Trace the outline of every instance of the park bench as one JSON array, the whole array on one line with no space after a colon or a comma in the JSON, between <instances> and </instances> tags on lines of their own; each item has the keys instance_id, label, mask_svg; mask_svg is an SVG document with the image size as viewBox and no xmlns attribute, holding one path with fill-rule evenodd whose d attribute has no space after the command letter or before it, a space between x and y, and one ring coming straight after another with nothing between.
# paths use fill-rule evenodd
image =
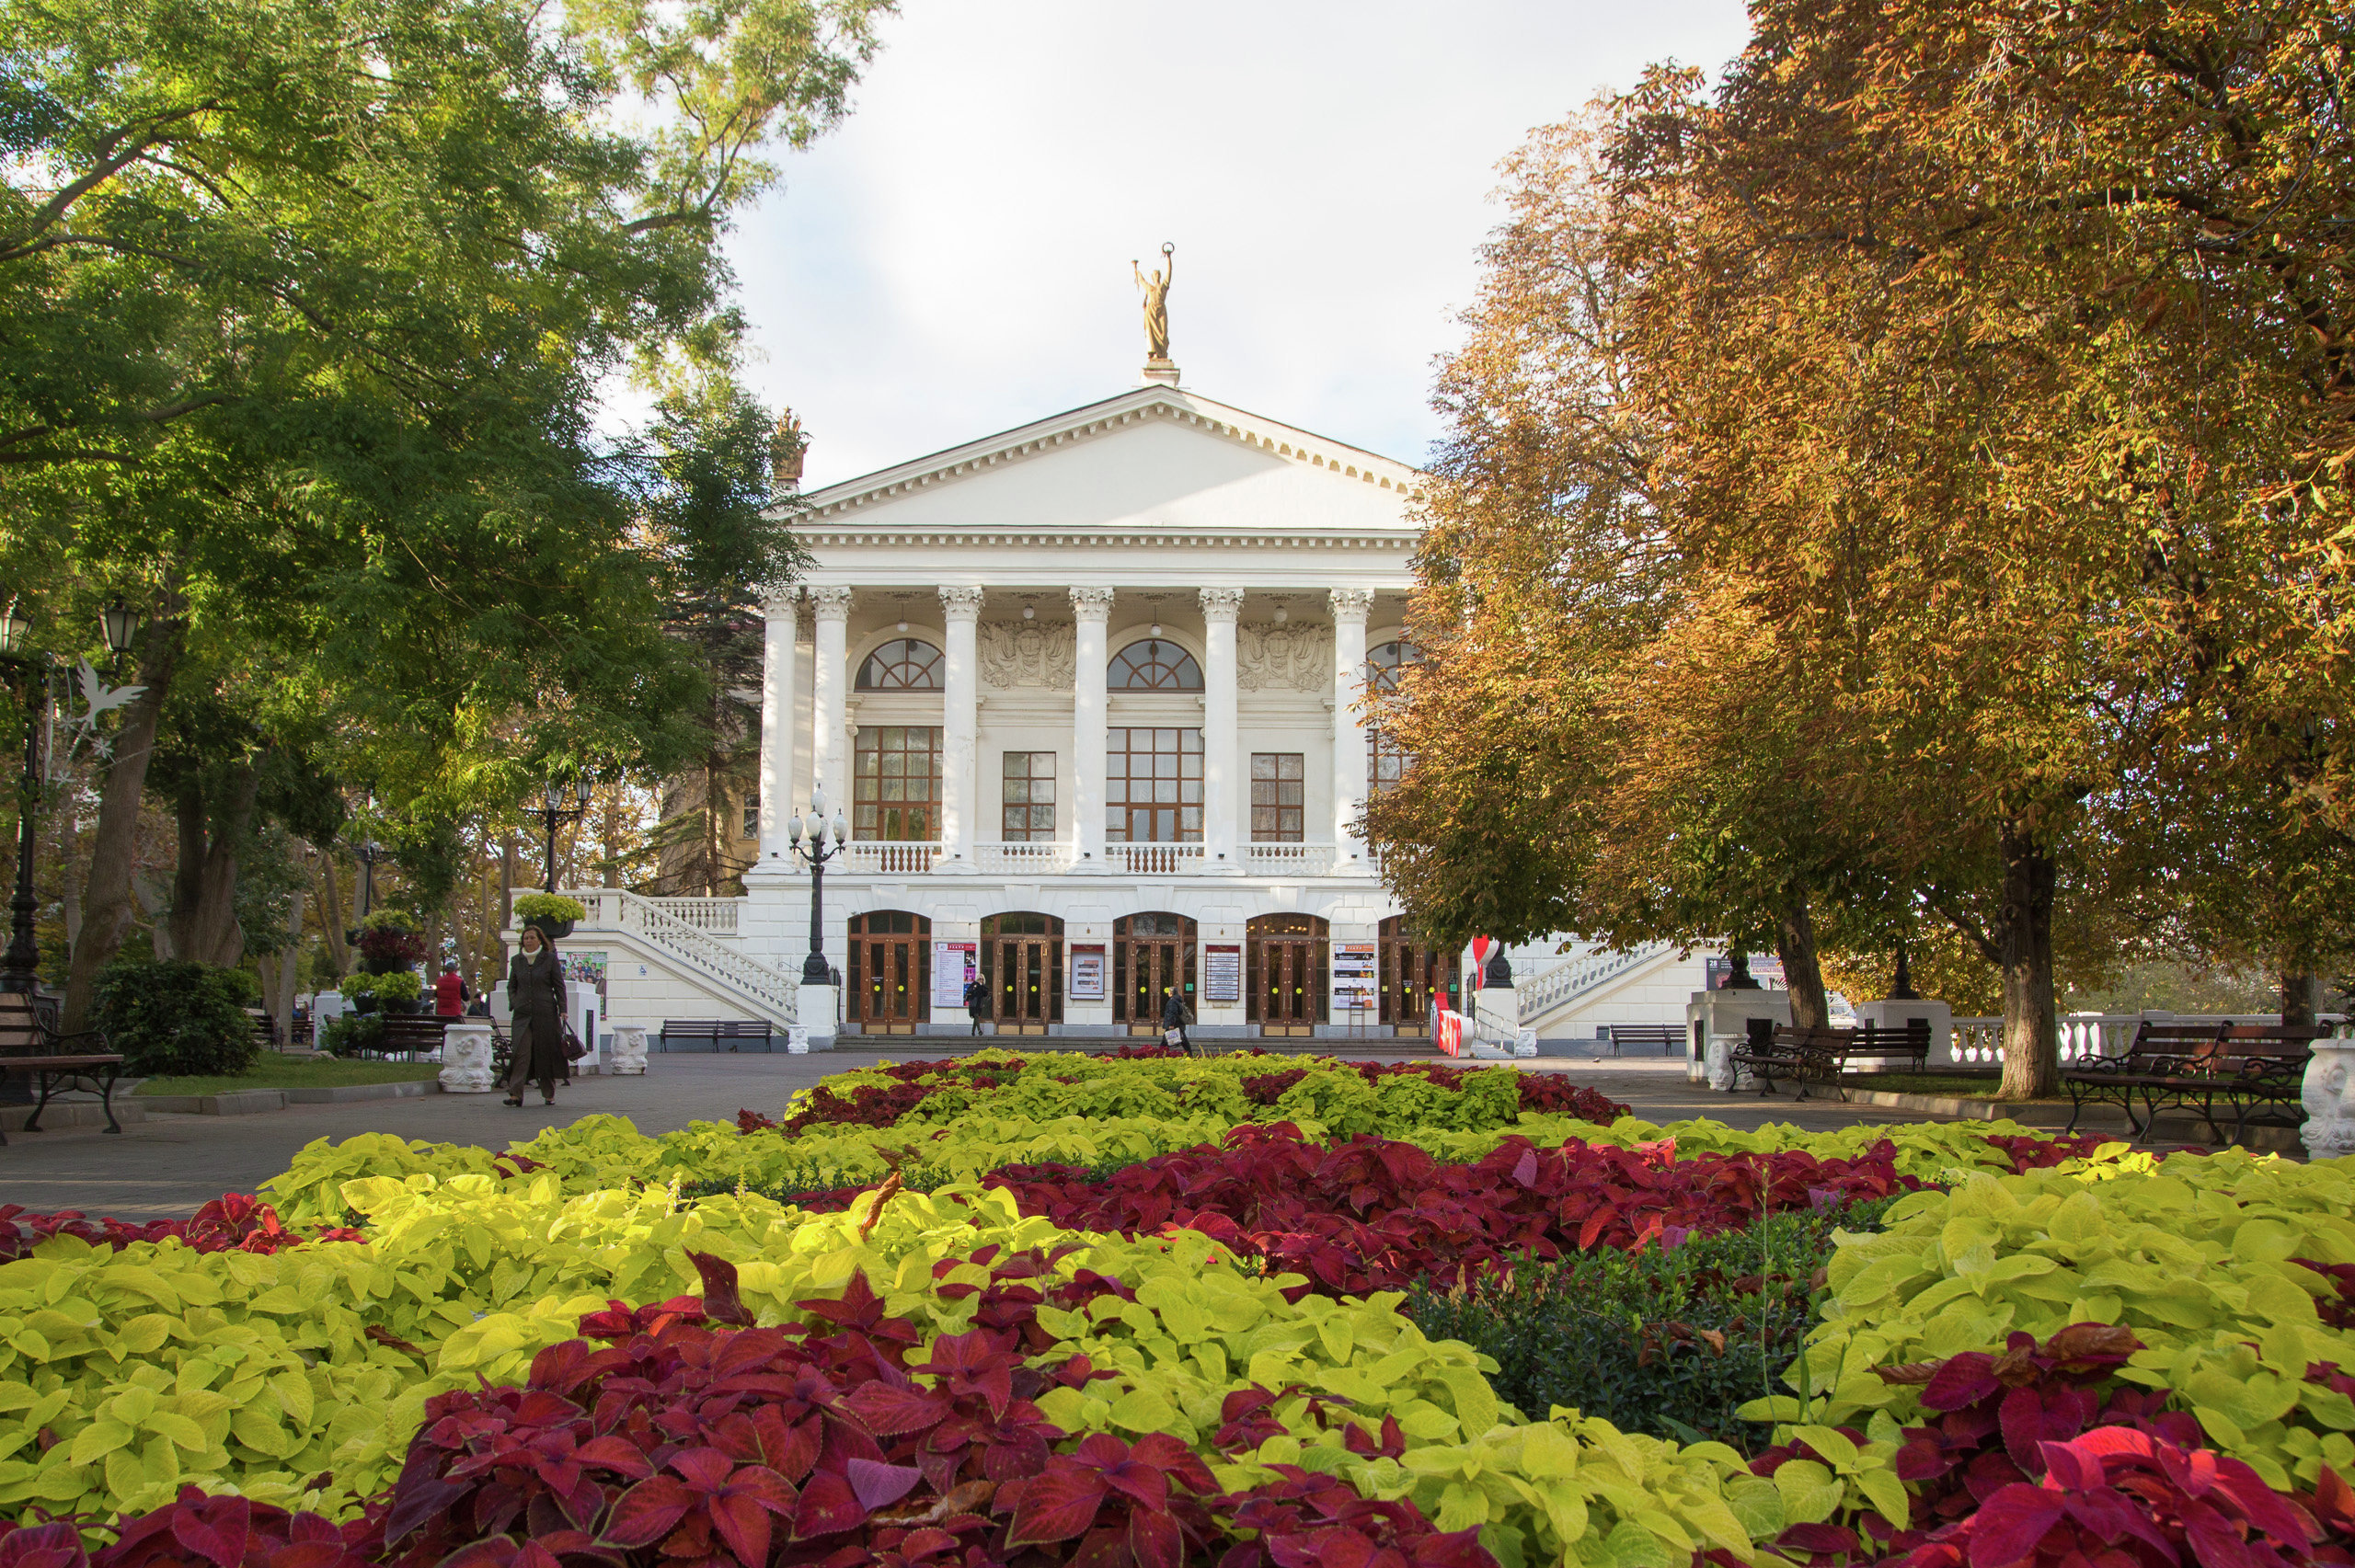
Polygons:
<instances>
[{"instance_id":1,"label":"park bench","mask_svg":"<svg viewBox=\"0 0 2355 1568\"><path fill-rule=\"evenodd\" d=\"M1611 1025L1610 1034L1614 1057L1620 1055L1623 1046L1648 1047L1658 1046L1663 1056L1675 1054L1683 1047L1686 1037L1684 1028L1673 1025Z\"/></svg>"},{"instance_id":2,"label":"park bench","mask_svg":"<svg viewBox=\"0 0 2355 1568\"><path fill-rule=\"evenodd\" d=\"M724 1040L729 1051L738 1051L745 1042L758 1042L765 1052L773 1049L774 1029L768 1019L707 1019L704 1020L665 1020L657 1036L657 1048L665 1052L673 1048L672 1041L706 1043L715 1052Z\"/></svg>"},{"instance_id":3,"label":"park bench","mask_svg":"<svg viewBox=\"0 0 2355 1568\"><path fill-rule=\"evenodd\" d=\"M111 1108L111 1094L125 1058L104 1048L109 1043L102 1032L93 1029L67 1035L55 1028L53 1003L20 993L0 993L0 1074L21 1073L31 1079L38 1093L37 1104L23 1130L37 1133L41 1115L59 1088L86 1087L100 1097L109 1133L121 1133ZM99 1049L67 1048L94 1041ZM5 1132L0 1132L0 1145L6 1145Z\"/></svg>"},{"instance_id":4,"label":"park bench","mask_svg":"<svg viewBox=\"0 0 2355 1568\"><path fill-rule=\"evenodd\" d=\"M438 1052L443 1044L442 1032L448 1021L433 1013L385 1013L379 1050L384 1057L404 1056L408 1057Z\"/></svg>"},{"instance_id":5,"label":"park bench","mask_svg":"<svg viewBox=\"0 0 2355 1568\"><path fill-rule=\"evenodd\" d=\"M2181 1024L2144 1020L2126 1052L2117 1057L2082 1059L2061 1074L2072 1096L2073 1113L2067 1130L2073 1132L2085 1105L2116 1103L2126 1115L2137 1142L2146 1141L2163 1110L2195 1111L2218 1144L2239 1140L2249 1125L2295 1127L2303 1121L2303 1081L2313 1041L2329 1034L2326 1027L2309 1025ZM2234 1134L2227 1140L2219 1121L2220 1111L2234 1116Z\"/></svg>"},{"instance_id":6,"label":"park bench","mask_svg":"<svg viewBox=\"0 0 2355 1568\"><path fill-rule=\"evenodd\" d=\"M1763 1096L1775 1093L1775 1082L1778 1076L1797 1085L1798 1101L1808 1099L1809 1083L1830 1084L1843 1102L1848 1096L1844 1079L1853 1064L1870 1062L1882 1066L1904 1065L1920 1071L1926 1064L1931 1036L1926 1018L1893 1026L1868 1024L1854 1028L1774 1024L1771 1033L1735 1048L1729 1058L1738 1084L1746 1070Z\"/></svg>"}]
</instances>

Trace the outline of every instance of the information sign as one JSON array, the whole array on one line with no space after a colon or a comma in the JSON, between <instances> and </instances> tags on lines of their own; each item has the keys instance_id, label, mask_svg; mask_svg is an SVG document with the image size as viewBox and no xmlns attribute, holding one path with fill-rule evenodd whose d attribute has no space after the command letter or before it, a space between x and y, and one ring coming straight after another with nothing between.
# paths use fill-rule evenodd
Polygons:
<instances>
[{"instance_id":1,"label":"information sign","mask_svg":"<svg viewBox=\"0 0 2355 1568\"><path fill-rule=\"evenodd\" d=\"M1231 1005L1241 1001L1242 970L1242 947L1238 944L1212 944L1204 947L1204 996L1206 1003L1213 1005Z\"/></svg>"},{"instance_id":2,"label":"information sign","mask_svg":"<svg viewBox=\"0 0 2355 1568\"><path fill-rule=\"evenodd\" d=\"M1070 978L1067 994L1070 1001L1103 1001L1106 996L1106 945L1101 944L1067 944L1070 960Z\"/></svg>"},{"instance_id":3,"label":"information sign","mask_svg":"<svg viewBox=\"0 0 2355 1568\"><path fill-rule=\"evenodd\" d=\"M971 942L934 942L933 946L932 983L932 1005L935 1010L961 1011L964 1007L964 989L968 982L978 978L978 944Z\"/></svg>"},{"instance_id":4,"label":"information sign","mask_svg":"<svg viewBox=\"0 0 2355 1568\"><path fill-rule=\"evenodd\" d=\"M1376 944L1336 943L1332 950L1331 1006L1336 1013L1374 1010L1377 1005L1378 971Z\"/></svg>"}]
</instances>

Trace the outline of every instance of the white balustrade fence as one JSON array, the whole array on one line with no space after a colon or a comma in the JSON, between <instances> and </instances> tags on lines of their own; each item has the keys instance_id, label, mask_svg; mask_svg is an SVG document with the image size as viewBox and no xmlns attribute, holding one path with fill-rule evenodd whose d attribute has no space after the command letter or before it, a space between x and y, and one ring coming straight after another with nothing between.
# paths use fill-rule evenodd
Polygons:
<instances>
[{"instance_id":1,"label":"white balustrade fence","mask_svg":"<svg viewBox=\"0 0 2355 1568\"><path fill-rule=\"evenodd\" d=\"M1066 843L1035 842L983 842L973 845L976 869L982 874L1051 875L1068 871L1076 857L1076 846Z\"/></svg>"},{"instance_id":2,"label":"white balustrade fence","mask_svg":"<svg viewBox=\"0 0 2355 1568\"><path fill-rule=\"evenodd\" d=\"M942 852L943 845L936 841L856 841L844 844L840 859L829 863L829 868L854 874L884 875L919 875L928 873Z\"/></svg>"},{"instance_id":3,"label":"white balustrade fence","mask_svg":"<svg viewBox=\"0 0 2355 1568\"><path fill-rule=\"evenodd\" d=\"M1248 872L1264 875L1314 876L1331 875L1338 851L1336 845L1300 843L1252 843L1242 847L1245 864Z\"/></svg>"},{"instance_id":4,"label":"white balustrade fence","mask_svg":"<svg viewBox=\"0 0 2355 1568\"><path fill-rule=\"evenodd\" d=\"M2122 1056L2128 1051L2143 1020L2188 1025L2228 1024L2273 1026L2281 1022L2278 1013L2191 1015L2156 1012L2132 1014L2068 1015L2059 1021L2059 1059L2064 1064L2091 1058ZM2003 1062L2001 1017L1957 1017L1953 1019L1953 1061L1965 1066L1994 1066ZM2345 1037L2355 1026L2341 1014L2318 1014L2317 1022L2333 1026L2333 1034Z\"/></svg>"},{"instance_id":5,"label":"white balustrade fence","mask_svg":"<svg viewBox=\"0 0 2355 1568\"><path fill-rule=\"evenodd\" d=\"M739 912L742 899L730 898L650 898L645 901L674 919L696 929L717 934L734 935L739 930Z\"/></svg>"},{"instance_id":6,"label":"white balustrade fence","mask_svg":"<svg viewBox=\"0 0 2355 1568\"><path fill-rule=\"evenodd\" d=\"M1531 977L1517 977L1516 990L1521 1020L1527 1024L1580 993L1652 960L1672 949L1673 944L1653 942L1625 952L1600 952L1568 957Z\"/></svg>"},{"instance_id":7,"label":"white balustrade fence","mask_svg":"<svg viewBox=\"0 0 2355 1568\"><path fill-rule=\"evenodd\" d=\"M587 930L614 930L627 933L678 964L732 990L780 1025L795 1023L799 980L749 956L732 943L672 914L665 906L674 902L733 902L727 900L655 900L620 889L573 890L567 895L581 901L587 912L580 925Z\"/></svg>"},{"instance_id":8,"label":"white balustrade fence","mask_svg":"<svg viewBox=\"0 0 2355 1568\"><path fill-rule=\"evenodd\" d=\"M1134 875L1188 875L1200 869L1204 848L1199 843L1120 843L1106 845L1107 859L1116 871Z\"/></svg>"}]
</instances>

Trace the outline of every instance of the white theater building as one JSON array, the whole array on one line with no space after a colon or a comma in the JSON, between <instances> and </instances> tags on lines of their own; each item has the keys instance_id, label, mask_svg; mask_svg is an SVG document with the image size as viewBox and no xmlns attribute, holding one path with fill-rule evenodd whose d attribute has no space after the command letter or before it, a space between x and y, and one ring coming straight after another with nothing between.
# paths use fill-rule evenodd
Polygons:
<instances>
[{"instance_id":1,"label":"white theater building","mask_svg":"<svg viewBox=\"0 0 2355 1568\"><path fill-rule=\"evenodd\" d=\"M816 563L801 583L767 601L760 810L744 813L758 853L742 899L655 899L613 891L581 893L592 911L565 950L597 961L608 1022L656 1025L665 1018L762 1017L826 1035L968 1032L961 997L969 974L984 982L995 1034L1149 1033L1174 988L1209 1036L1427 1034L1433 990L1454 987L1466 960L1417 942L1353 827L1365 797L1400 765L1359 710L1364 685L1415 657L1405 635L1418 472L1397 462L1186 392L1166 372L1119 396L810 493L796 531ZM1664 946L1627 954L1559 953L1550 941L1513 951L1520 1023L1550 1036L1592 1036L1596 1023L1681 1023L1703 964ZM815 789L849 834L823 877L822 953L840 987L802 989L812 882L787 832Z\"/></svg>"}]
</instances>

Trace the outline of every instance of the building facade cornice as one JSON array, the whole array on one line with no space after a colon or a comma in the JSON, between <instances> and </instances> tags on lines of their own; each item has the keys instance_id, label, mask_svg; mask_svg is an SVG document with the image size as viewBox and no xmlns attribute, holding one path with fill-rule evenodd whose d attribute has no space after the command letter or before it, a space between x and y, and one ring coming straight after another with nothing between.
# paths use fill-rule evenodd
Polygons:
<instances>
[{"instance_id":1,"label":"building facade cornice","mask_svg":"<svg viewBox=\"0 0 2355 1568\"><path fill-rule=\"evenodd\" d=\"M1150 386L984 439L806 494L797 530L806 541L818 539L865 507L1159 419L1188 426L1290 462L1416 498L1423 477L1419 471L1393 460L1168 386Z\"/></svg>"}]
</instances>

